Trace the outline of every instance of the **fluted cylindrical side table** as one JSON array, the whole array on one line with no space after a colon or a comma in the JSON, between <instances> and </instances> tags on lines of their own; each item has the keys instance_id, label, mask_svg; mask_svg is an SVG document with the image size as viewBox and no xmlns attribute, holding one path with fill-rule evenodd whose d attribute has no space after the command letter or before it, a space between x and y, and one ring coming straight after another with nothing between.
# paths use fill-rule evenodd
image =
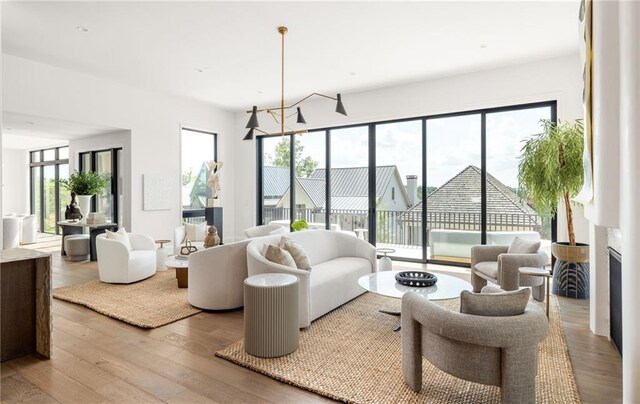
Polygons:
<instances>
[{"instance_id":1,"label":"fluted cylindrical side table","mask_svg":"<svg viewBox=\"0 0 640 404\"><path fill-rule=\"evenodd\" d=\"M299 282L296 276L285 274L272 273L252 276L244 280L244 339L245 351L251 355L261 357L277 357L286 355L295 351L299 345L299 313L298 309L299 289Z\"/></svg>"}]
</instances>

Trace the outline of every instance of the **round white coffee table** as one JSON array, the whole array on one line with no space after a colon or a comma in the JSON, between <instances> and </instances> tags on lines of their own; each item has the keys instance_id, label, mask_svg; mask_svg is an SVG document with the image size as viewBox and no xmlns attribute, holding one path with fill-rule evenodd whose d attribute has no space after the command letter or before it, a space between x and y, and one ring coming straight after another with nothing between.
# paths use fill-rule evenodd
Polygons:
<instances>
[{"instance_id":1,"label":"round white coffee table","mask_svg":"<svg viewBox=\"0 0 640 404\"><path fill-rule=\"evenodd\" d=\"M387 255L387 254L391 254L396 252L396 250L392 248L376 248L377 252L385 255L379 259L378 264L378 271L390 271L393 269L393 265L392 261Z\"/></svg>"},{"instance_id":2,"label":"round white coffee table","mask_svg":"<svg viewBox=\"0 0 640 404\"><path fill-rule=\"evenodd\" d=\"M360 277L358 281L359 286L370 292L393 298L401 298L406 292L411 291L416 293L430 300L444 300L458 298L463 290L472 290L472 285L468 282L453 276L442 274L434 274L438 279L434 286L421 288L405 286L396 282L395 277L397 273L403 271L386 271L374 273ZM380 312L391 315L400 316L401 313L397 311L380 310ZM393 331L398 331L401 329L399 325Z\"/></svg>"},{"instance_id":3,"label":"round white coffee table","mask_svg":"<svg viewBox=\"0 0 640 404\"><path fill-rule=\"evenodd\" d=\"M176 269L176 275L178 286L178 288L188 288L188 260L179 259L174 255L170 255L165 261L166 268L167 267Z\"/></svg>"}]
</instances>

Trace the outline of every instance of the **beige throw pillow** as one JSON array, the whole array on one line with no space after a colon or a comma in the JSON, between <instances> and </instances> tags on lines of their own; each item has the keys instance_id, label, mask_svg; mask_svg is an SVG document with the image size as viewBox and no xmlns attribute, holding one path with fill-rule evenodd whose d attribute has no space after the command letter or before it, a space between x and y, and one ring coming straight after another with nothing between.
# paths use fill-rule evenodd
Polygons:
<instances>
[{"instance_id":1,"label":"beige throw pillow","mask_svg":"<svg viewBox=\"0 0 640 404\"><path fill-rule=\"evenodd\" d=\"M460 310L461 313L481 316L510 316L523 314L529 301L531 290L528 288L520 290L497 293L474 293L467 291L463 291L460 296L461 301Z\"/></svg>"},{"instance_id":2,"label":"beige throw pillow","mask_svg":"<svg viewBox=\"0 0 640 404\"><path fill-rule=\"evenodd\" d=\"M537 253L540 247L540 241L533 242L522 239L516 236L509 247L507 253L518 253L522 254L533 253Z\"/></svg>"},{"instance_id":3,"label":"beige throw pillow","mask_svg":"<svg viewBox=\"0 0 640 404\"><path fill-rule=\"evenodd\" d=\"M114 240L119 241L125 245L130 252L132 249L131 243L128 234L125 229L126 228L122 227L117 232L113 232L108 230L107 229L105 233L107 239L111 239Z\"/></svg>"},{"instance_id":4,"label":"beige throw pillow","mask_svg":"<svg viewBox=\"0 0 640 404\"><path fill-rule=\"evenodd\" d=\"M261 253L266 259L272 262L296 269L296 264L293 258L289 252L277 246L273 245L265 245Z\"/></svg>"},{"instance_id":5,"label":"beige throw pillow","mask_svg":"<svg viewBox=\"0 0 640 404\"><path fill-rule=\"evenodd\" d=\"M207 229L208 227L206 221L198 224L193 224L185 223L185 228L186 238L193 242L199 241L203 241L207 235Z\"/></svg>"},{"instance_id":6,"label":"beige throw pillow","mask_svg":"<svg viewBox=\"0 0 640 404\"><path fill-rule=\"evenodd\" d=\"M293 258L298 269L311 270L311 265L309 261L308 257L303 247L301 246L293 240L286 237L282 237L279 244L279 247L289 252Z\"/></svg>"}]
</instances>

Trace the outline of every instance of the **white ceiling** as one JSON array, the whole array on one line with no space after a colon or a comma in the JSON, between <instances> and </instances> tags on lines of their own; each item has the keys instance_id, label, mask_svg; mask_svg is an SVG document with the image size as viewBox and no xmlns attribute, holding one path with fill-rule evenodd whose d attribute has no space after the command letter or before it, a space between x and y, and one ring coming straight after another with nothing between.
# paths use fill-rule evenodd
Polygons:
<instances>
[{"instance_id":1,"label":"white ceiling","mask_svg":"<svg viewBox=\"0 0 640 404\"><path fill-rule=\"evenodd\" d=\"M68 144L68 141L80 138L105 134L119 130L117 128L66 121L16 113L4 111L2 113L2 149L12 149L27 150L57 146Z\"/></svg>"},{"instance_id":2,"label":"white ceiling","mask_svg":"<svg viewBox=\"0 0 640 404\"><path fill-rule=\"evenodd\" d=\"M277 25L288 25L286 75L287 99L292 100L310 92L343 93L545 59L578 51L577 13L580 1L544 1L526 2L507 0L498 2L485 1L393 2L16 2L2 2L2 42L3 52L163 92L201 100L235 110L280 99L280 40L276 30ZM88 32L78 31L77 26L87 27Z\"/></svg>"}]
</instances>

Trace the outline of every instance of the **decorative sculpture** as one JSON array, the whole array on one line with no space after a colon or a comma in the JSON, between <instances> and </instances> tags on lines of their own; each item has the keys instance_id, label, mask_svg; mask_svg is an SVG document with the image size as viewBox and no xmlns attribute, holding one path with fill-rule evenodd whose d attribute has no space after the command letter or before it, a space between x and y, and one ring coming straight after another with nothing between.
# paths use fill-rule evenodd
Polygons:
<instances>
[{"instance_id":1,"label":"decorative sculpture","mask_svg":"<svg viewBox=\"0 0 640 404\"><path fill-rule=\"evenodd\" d=\"M207 184L210 188L212 193L212 198L216 199L219 197L220 187L220 183L219 172L223 165L223 162L209 161L211 162L207 162L208 171L207 174L208 179L207 180Z\"/></svg>"},{"instance_id":2,"label":"decorative sculpture","mask_svg":"<svg viewBox=\"0 0 640 404\"><path fill-rule=\"evenodd\" d=\"M208 234L205 238L204 241L204 247L207 248L216 246L220 245L221 240L220 239L216 226L213 225L208 227Z\"/></svg>"},{"instance_id":3,"label":"decorative sculpture","mask_svg":"<svg viewBox=\"0 0 640 404\"><path fill-rule=\"evenodd\" d=\"M83 215L81 213L75 200L76 195L73 191L71 194L71 201L69 205L66 205L65 215L65 219L68 220L78 220L82 219Z\"/></svg>"}]
</instances>

